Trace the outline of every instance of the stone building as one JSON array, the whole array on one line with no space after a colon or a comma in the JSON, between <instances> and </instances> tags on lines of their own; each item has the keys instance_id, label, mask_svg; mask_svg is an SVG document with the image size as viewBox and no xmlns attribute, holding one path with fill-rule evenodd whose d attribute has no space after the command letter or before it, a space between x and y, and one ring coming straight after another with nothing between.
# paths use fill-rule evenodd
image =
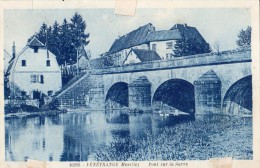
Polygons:
<instances>
[{"instance_id":1,"label":"stone building","mask_svg":"<svg viewBox=\"0 0 260 168\"><path fill-rule=\"evenodd\" d=\"M132 49L151 50L155 52L163 59L173 59L175 55L174 51L175 47L176 41L184 38L189 39L196 39L197 43L208 45L207 43L199 32L195 27L187 26L187 24L176 24L169 30L164 30L156 31L154 26L150 23L149 23L115 40L108 52L104 53L101 57L109 57L113 61L113 65L120 66L124 64L130 52L132 52Z\"/></svg>"},{"instance_id":2,"label":"stone building","mask_svg":"<svg viewBox=\"0 0 260 168\"><path fill-rule=\"evenodd\" d=\"M149 46L147 43L146 39L148 34L155 31L155 30L154 26L150 23L145 25L144 25L133 31L115 40L111 47L107 53L105 53L105 55L110 57L113 61L114 65L122 65L128 54L132 48L136 49L140 49L149 50Z\"/></svg>"}]
</instances>

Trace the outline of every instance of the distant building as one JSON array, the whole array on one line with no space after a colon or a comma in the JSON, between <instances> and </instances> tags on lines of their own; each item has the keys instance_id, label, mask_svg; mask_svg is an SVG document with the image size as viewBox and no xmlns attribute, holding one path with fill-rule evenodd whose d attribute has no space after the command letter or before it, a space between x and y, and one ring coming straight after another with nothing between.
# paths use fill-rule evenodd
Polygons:
<instances>
[{"instance_id":1,"label":"distant building","mask_svg":"<svg viewBox=\"0 0 260 168\"><path fill-rule=\"evenodd\" d=\"M124 64L130 64L135 63L146 62L158 60L161 60L160 56L154 51L150 50L136 49L132 49L128 54L126 60L125 59Z\"/></svg>"},{"instance_id":2,"label":"distant building","mask_svg":"<svg viewBox=\"0 0 260 168\"><path fill-rule=\"evenodd\" d=\"M147 37L147 41L149 42L149 49L156 52L160 55L161 59L172 59L174 55L173 51L176 40L180 39L181 37L181 35L178 30L164 30L160 31L156 31L152 33Z\"/></svg>"},{"instance_id":3,"label":"distant building","mask_svg":"<svg viewBox=\"0 0 260 168\"><path fill-rule=\"evenodd\" d=\"M128 54L132 48L137 49L142 49L149 50L149 45L147 42L147 35L155 31L155 29L151 23L144 25L133 31L115 40L110 49L105 55L109 57L113 60L115 66L116 65L123 65L124 62Z\"/></svg>"},{"instance_id":4,"label":"distant building","mask_svg":"<svg viewBox=\"0 0 260 168\"><path fill-rule=\"evenodd\" d=\"M5 49L4 52L4 72L5 74L7 70L9 65L13 58L13 56L11 56Z\"/></svg>"},{"instance_id":5,"label":"distant building","mask_svg":"<svg viewBox=\"0 0 260 168\"><path fill-rule=\"evenodd\" d=\"M125 64L125 61L128 56L131 49L151 50L155 52L163 59L173 59L175 55L174 52L176 41L184 38L191 39L196 39L196 41L202 44L207 44L207 43L196 28L194 27L187 26L187 24L176 24L169 30L155 31L155 27L150 23L149 23L115 40L108 52L104 53L104 55L110 57L113 61L115 66Z\"/></svg>"},{"instance_id":6,"label":"distant building","mask_svg":"<svg viewBox=\"0 0 260 168\"><path fill-rule=\"evenodd\" d=\"M79 71L81 72L85 71L89 69L89 63L90 55L90 51L87 52L82 45L79 50L79 56L78 61Z\"/></svg>"},{"instance_id":7,"label":"distant building","mask_svg":"<svg viewBox=\"0 0 260 168\"><path fill-rule=\"evenodd\" d=\"M62 73L63 77L67 75L71 75L73 76L77 75L77 74L79 70L79 73L83 72L87 72L89 69L89 65L90 67L89 62L90 54L89 50L88 53L84 48L84 46L82 46L79 48L78 55L78 59L76 63L69 65L71 64L68 64L64 67L62 69Z\"/></svg>"},{"instance_id":8,"label":"distant building","mask_svg":"<svg viewBox=\"0 0 260 168\"><path fill-rule=\"evenodd\" d=\"M45 45L39 41L35 36L18 55L12 54L16 56L10 63L7 70L5 75L8 80L8 83L10 91L10 95L16 97L25 97L23 96L29 97L35 99L39 98L42 94L51 96L56 92L61 89L62 84L61 81L61 71L57 62L56 56L46 49Z\"/></svg>"}]
</instances>

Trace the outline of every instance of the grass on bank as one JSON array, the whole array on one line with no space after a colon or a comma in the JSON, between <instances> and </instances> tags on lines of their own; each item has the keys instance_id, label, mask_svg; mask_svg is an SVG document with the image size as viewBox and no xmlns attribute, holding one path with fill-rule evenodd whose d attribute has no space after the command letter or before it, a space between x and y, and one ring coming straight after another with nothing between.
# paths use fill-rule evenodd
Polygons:
<instances>
[{"instance_id":1,"label":"grass on bank","mask_svg":"<svg viewBox=\"0 0 260 168\"><path fill-rule=\"evenodd\" d=\"M146 136L140 141L129 138L117 138L107 146L100 147L95 156L95 159L99 161L135 161L158 160L205 160L216 157L232 157L235 159L252 159L253 155L252 144L252 118L246 118L226 116L215 116L184 123L178 124L170 128L164 128L158 136L152 136L152 132L146 132Z\"/></svg>"}]
</instances>

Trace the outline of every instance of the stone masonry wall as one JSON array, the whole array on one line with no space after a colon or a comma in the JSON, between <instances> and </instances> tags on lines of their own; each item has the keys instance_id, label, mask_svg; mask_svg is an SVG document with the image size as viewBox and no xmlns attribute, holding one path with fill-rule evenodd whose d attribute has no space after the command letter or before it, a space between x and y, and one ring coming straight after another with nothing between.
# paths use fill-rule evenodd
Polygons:
<instances>
[{"instance_id":1,"label":"stone masonry wall","mask_svg":"<svg viewBox=\"0 0 260 168\"><path fill-rule=\"evenodd\" d=\"M53 102L54 106L59 108L62 109L72 109L83 108L87 108L96 107L91 104L98 104L99 106L98 107L102 108L99 104L104 104L99 101L102 101L102 96L100 96L101 95L103 94L102 89L102 77L100 76L94 76L90 74L86 74L83 76L69 87L56 96L52 102ZM98 93L99 95L99 96L97 96ZM95 98L98 97L99 97L100 98Z\"/></svg>"}]
</instances>

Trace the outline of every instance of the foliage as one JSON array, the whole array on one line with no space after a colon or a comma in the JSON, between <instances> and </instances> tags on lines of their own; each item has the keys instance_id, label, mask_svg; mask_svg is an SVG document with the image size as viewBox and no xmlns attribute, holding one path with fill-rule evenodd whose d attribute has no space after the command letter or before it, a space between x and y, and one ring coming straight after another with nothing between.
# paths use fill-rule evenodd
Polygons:
<instances>
[{"instance_id":1,"label":"foliage","mask_svg":"<svg viewBox=\"0 0 260 168\"><path fill-rule=\"evenodd\" d=\"M238 40L236 42L238 46L243 47L251 46L251 33L252 29L249 25L246 30L242 30L244 29L240 30L240 31L238 35Z\"/></svg>"},{"instance_id":2,"label":"foliage","mask_svg":"<svg viewBox=\"0 0 260 168\"><path fill-rule=\"evenodd\" d=\"M5 107L5 114L11 113L24 112L22 111L27 112L38 112L40 111L39 108L38 108L34 106L23 104L19 105L21 106L17 106L10 104L6 104Z\"/></svg>"},{"instance_id":3,"label":"foliage","mask_svg":"<svg viewBox=\"0 0 260 168\"><path fill-rule=\"evenodd\" d=\"M43 23L38 32L27 40L29 41L35 36L44 44L46 45L49 51L56 55L57 60L59 65L74 64L77 62L77 49L82 46L85 46L89 44L89 34L85 33L86 29L86 24L81 15L76 12L71 19L71 22L68 23L66 19L64 19L61 25L56 21L54 22L53 26L49 26L45 23Z\"/></svg>"},{"instance_id":4,"label":"foliage","mask_svg":"<svg viewBox=\"0 0 260 168\"><path fill-rule=\"evenodd\" d=\"M183 56L199 54L212 52L211 51L209 44L202 40L197 39L199 38L194 37L188 38L183 34L181 39L178 39L175 44L174 48L176 48L172 51L174 51L175 56Z\"/></svg>"}]
</instances>

